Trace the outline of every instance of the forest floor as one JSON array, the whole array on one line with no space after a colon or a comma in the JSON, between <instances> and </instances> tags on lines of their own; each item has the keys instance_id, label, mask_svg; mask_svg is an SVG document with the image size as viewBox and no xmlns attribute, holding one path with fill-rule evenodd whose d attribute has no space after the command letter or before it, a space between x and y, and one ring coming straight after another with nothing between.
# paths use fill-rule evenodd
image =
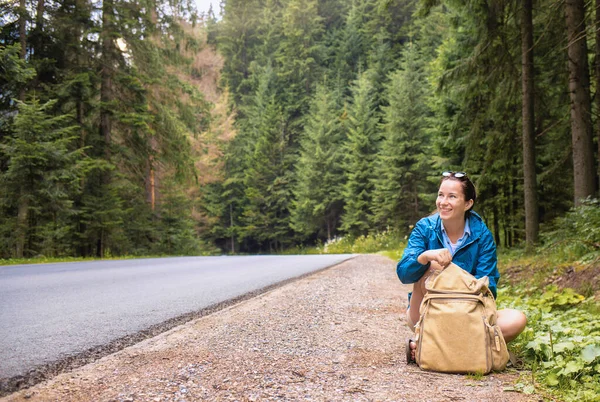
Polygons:
<instances>
[{"instance_id":1,"label":"forest floor","mask_svg":"<svg viewBox=\"0 0 600 402\"><path fill-rule=\"evenodd\" d=\"M405 362L405 341L412 334L406 325L404 315L409 287L401 284L395 275L395 263L384 256L363 255L333 267L292 282L258 296L185 324L94 362L3 398L1 402L28 401L226 401L307 400L328 401L540 401L541 397L508 391L521 374L513 369L484 376L453 375L425 372Z\"/></svg>"}]
</instances>

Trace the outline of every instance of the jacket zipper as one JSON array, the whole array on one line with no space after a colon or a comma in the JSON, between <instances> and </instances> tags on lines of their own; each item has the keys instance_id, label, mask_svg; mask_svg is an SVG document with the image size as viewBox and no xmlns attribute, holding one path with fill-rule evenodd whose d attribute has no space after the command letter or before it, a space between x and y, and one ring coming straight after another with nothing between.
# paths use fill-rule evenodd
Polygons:
<instances>
[{"instance_id":1,"label":"jacket zipper","mask_svg":"<svg viewBox=\"0 0 600 402\"><path fill-rule=\"evenodd\" d=\"M435 233L440 245L444 248L443 235L441 234L441 230L440 228L442 224L441 220L442 219L438 217L437 222L438 223L436 228L434 228ZM461 250L469 246L479 239L481 237L481 233L477 237L473 237L473 239L467 243L466 243L462 245L454 251L453 257Z\"/></svg>"}]
</instances>

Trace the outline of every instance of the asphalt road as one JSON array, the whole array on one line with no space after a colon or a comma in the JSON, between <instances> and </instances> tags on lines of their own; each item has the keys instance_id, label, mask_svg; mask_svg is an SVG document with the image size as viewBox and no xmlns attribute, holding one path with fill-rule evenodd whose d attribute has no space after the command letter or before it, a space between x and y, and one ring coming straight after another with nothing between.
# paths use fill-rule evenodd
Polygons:
<instances>
[{"instance_id":1,"label":"asphalt road","mask_svg":"<svg viewBox=\"0 0 600 402\"><path fill-rule=\"evenodd\" d=\"M353 255L311 255L307 256L244 256L222 257L191 257L9 266L0 266L0 378L8 378L24 374L32 368L61 360L96 346L102 345L182 315L194 312L289 279L339 263Z\"/></svg>"}]
</instances>

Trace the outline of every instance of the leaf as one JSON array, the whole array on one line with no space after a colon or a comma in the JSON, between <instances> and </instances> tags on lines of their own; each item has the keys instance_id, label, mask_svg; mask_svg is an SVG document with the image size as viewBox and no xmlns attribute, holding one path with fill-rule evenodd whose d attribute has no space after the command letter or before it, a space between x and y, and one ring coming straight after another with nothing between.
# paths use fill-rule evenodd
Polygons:
<instances>
[{"instance_id":1,"label":"leaf","mask_svg":"<svg viewBox=\"0 0 600 402\"><path fill-rule=\"evenodd\" d=\"M535 387L532 385L528 385L523 388L523 393L529 395L534 393L535 391Z\"/></svg>"},{"instance_id":2,"label":"leaf","mask_svg":"<svg viewBox=\"0 0 600 402\"><path fill-rule=\"evenodd\" d=\"M582 358L586 363L590 363L594 361L596 357L600 356L600 346L593 344L591 345L587 345L582 351Z\"/></svg>"},{"instance_id":3,"label":"leaf","mask_svg":"<svg viewBox=\"0 0 600 402\"><path fill-rule=\"evenodd\" d=\"M567 350L569 351L574 349L576 345L572 342L568 341L566 342L561 342L557 344L554 345L553 349L555 353L561 353Z\"/></svg>"},{"instance_id":4,"label":"leaf","mask_svg":"<svg viewBox=\"0 0 600 402\"><path fill-rule=\"evenodd\" d=\"M581 361L577 360L575 361L569 361L563 371L562 371L564 375L567 375L579 372L583 369L583 365Z\"/></svg>"},{"instance_id":5,"label":"leaf","mask_svg":"<svg viewBox=\"0 0 600 402\"><path fill-rule=\"evenodd\" d=\"M556 361L544 361L546 362L541 362L541 366L546 369L551 368L555 368L557 365Z\"/></svg>"},{"instance_id":6,"label":"leaf","mask_svg":"<svg viewBox=\"0 0 600 402\"><path fill-rule=\"evenodd\" d=\"M551 386L555 386L559 384L558 378L557 377L555 373L550 373L546 378L546 383Z\"/></svg>"}]
</instances>

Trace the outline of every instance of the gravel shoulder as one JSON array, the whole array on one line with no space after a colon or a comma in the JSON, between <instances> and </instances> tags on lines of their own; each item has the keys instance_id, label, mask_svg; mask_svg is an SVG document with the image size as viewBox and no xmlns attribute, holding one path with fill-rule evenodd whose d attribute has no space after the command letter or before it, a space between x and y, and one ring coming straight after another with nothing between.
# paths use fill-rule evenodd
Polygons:
<instances>
[{"instance_id":1,"label":"gravel shoulder","mask_svg":"<svg viewBox=\"0 0 600 402\"><path fill-rule=\"evenodd\" d=\"M527 401L540 398L502 390L514 383L518 376L513 370L480 377L423 372L413 365L406 366L404 344L411 333L403 320L409 286L401 285L395 274L395 263L383 256L363 255L190 322L82 367L6 397L0 401L188 401L200 400L221 401L307 400L328 401Z\"/></svg>"}]
</instances>

